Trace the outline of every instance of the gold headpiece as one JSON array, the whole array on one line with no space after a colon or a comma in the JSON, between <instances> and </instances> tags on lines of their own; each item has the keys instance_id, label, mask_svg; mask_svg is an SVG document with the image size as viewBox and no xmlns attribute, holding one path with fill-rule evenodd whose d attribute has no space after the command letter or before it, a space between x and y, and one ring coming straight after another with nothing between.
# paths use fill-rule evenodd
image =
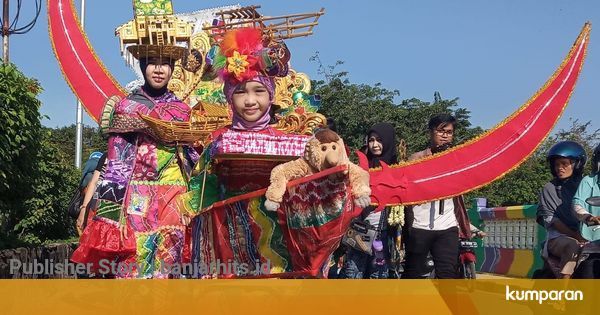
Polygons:
<instances>
[{"instance_id":1,"label":"gold headpiece","mask_svg":"<svg viewBox=\"0 0 600 315\"><path fill-rule=\"evenodd\" d=\"M147 57L151 57L168 58L174 60L178 60L184 58L188 55L188 49L193 31L194 24L182 20L174 16L171 0L155 0L151 1L143 0L133 0L135 19L117 28L115 32L120 39L122 54L126 50L136 59Z\"/></svg>"}]
</instances>

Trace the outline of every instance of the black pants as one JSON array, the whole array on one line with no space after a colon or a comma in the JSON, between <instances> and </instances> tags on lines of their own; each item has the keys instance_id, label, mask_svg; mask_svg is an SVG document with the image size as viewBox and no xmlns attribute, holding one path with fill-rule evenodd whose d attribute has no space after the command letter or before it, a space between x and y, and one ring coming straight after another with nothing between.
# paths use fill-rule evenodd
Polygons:
<instances>
[{"instance_id":1,"label":"black pants","mask_svg":"<svg viewBox=\"0 0 600 315\"><path fill-rule=\"evenodd\" d=\"M440 279L454 279L458 277L458 262L459 248L458 227L453 227L446 230L431 230L417 229L411 227L406 245L406 269L403 278L414 279L422 278L423 274L427 273L426 264L427 256L430 252L434 261L436 277Z\"/></svg>"}]
</instances>

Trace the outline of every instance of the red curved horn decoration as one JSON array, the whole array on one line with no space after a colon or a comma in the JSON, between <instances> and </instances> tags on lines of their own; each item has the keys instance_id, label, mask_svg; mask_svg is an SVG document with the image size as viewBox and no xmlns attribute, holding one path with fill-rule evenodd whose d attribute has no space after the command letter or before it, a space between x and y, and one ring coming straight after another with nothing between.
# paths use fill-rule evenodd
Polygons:
<instances>
[{"instance_id":1,"label":"red curved horn decoration","mask_svg":"<svg viewBox=\"0 0 600 315\"><path fill-rule=\"evenodd\" d=\"M530 156L548 135L561 115L567 104L583 65L589 40L591 25L586 23L566 58L557 70L541 89L525 104L497 126L479 137L445 152L422 160L385 169L370 169L373 204L416 204L463 194L488 184L500 178L517 167Z\"/></svg>"},{"instance_id":2,"label":"red curved horn decoration","mask_svg":"<svg viewBox=\"0 0 600 315\"><path fill-rule=\"evenodd\" d=\"M125 94L122 88L109 73L95 54L77 19L76 12L72 0L48 0L48 13L49 33L54 52L66 81L81 102L88 113L94 120L98 122L105 100L109 97L115 95L124 96Z\"/></svg>"}]
</instances>

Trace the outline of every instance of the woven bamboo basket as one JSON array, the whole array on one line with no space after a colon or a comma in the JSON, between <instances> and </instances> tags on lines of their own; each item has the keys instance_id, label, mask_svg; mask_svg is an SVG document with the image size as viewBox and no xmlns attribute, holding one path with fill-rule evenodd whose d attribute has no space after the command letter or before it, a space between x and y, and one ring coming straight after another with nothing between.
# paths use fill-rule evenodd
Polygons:
<instances>
[{"instance_id":1,"label":"woven bamboo basket","mask_svg":"<svg viewBox=\"0 0 600 315\"><path fill-rule=\"evenodd\" d=\"M146 115L140 114L141 118L147 123L149 127L153 129L159 138L167 143L192 144L205 144L212 132L231 123L231 121L226 117L197 116L192 121L186 122L163 121Z\"/></svg>"}]
</instances>

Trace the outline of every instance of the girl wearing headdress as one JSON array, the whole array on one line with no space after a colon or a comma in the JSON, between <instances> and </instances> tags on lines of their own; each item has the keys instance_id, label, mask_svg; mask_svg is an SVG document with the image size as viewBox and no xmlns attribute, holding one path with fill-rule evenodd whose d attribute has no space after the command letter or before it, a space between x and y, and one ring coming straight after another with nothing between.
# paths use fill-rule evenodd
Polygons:
<instances>
[{"instance_id":1,"label":"girl wearing headdress","mask_svg":"<svg viewBox=\"0 0 600 315\"><path fill-rule=\"evenodd\" d=\"M288 71L289 52L284 44L271 41L259 28L241 28L227 31L220 42L212 48L207 57L207 64L211 73L218 75L223 82L223 92L231 113L232 123L213 132L210 138L211 144L206 148L205 157L209 160L215 156L218 151L233 140L247 138L254 134L278 137L308 138L307 136L287 135L271 126L274 121L273 112L277 105L273 104L275 96L275 77L283 77L287 75ZM270 170L281 161L276 162L265 159L246 161L242 166L238 163L218 163L214 173L220 174L218 184L222 187L219 199L223 199L229 196L267 187L269 183ZM252 144L259 149L263 144L258 140ZM265 174L256 174L255 170L262 170Z\"/></svg>"},{"instance_id":2,"label":"girl wearing headdress","mask_svg":"<svg viewBox=\"0 0 600 315\"><path fill-rule=\"evenodd\" d=\"M273 58L273 51L265 45L261 29L255 28L242 28L227 32L219 45L215 47L215 54L213 64L213 70L219 74L224 83L223 92L232 113L232 125L216 130L212 135L213 139L229 130L244 132L256 132L274 135L284 134L268 125L272 122L272 111L275 89L275 76L283 77L287 75L287 61L280 58Z\"/></svg>"},{"instance_id":3,"label":"girl wearing headdress","mask_svg":"<svg viewBox=\"0 0 600 315\"><path fill-rule=\"evenodd\" d=\"M203 153L202 164L204 178L197 176L191 180L190 186L197 188L182 198L183 203L187 203L193 216L201 209L208 207L216 201L268 187L271 169L283 161L269 159L268 154L261 151L254 154L257 158L246 158L241 162L237 160L228 160L219 155L228 145L244 143L257 151L265 148L268 141L272 140L283 146L287 139L296 139L302 152L309 136L299 135L289 135L272 127L274 120L275 77L286 77L288 70L289 52L283 43L274 43L257 28L238 28L226 32L220 42L213 46L207 56L207 63L209 67L206 71L219 76L223 83L223 93L226 99L231 113L232 123L213 132ZM203 261L199 242L202 222L200 216L196 216L192 222L191 258L193 262ZM276 213L266 213L273 221L277 222ZM257 141L245 142L249 138Z\"/></svg>"}]
</instances>

